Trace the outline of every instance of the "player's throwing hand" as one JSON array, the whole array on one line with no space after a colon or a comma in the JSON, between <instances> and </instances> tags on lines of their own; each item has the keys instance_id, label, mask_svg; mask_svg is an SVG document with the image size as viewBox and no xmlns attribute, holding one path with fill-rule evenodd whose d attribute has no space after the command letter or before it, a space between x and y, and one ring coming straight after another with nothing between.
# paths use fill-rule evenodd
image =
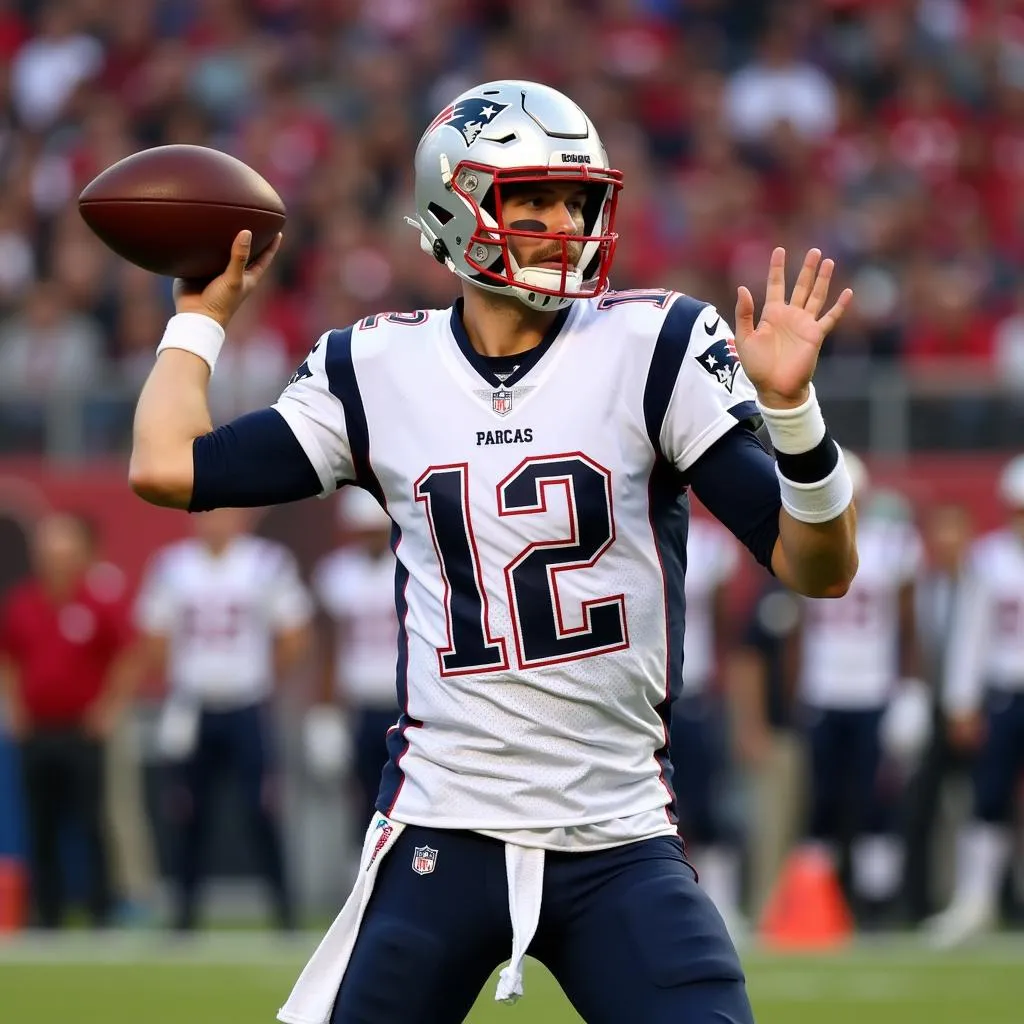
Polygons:
<instances>
[{"instance_id":1,"label":"player's throwing hand","mask_svg":"<svg viewBox=\"0 0 1024 1024\"><path fill-rule=\"evenodd\" d=\"M229 264L223 273L211 281L196 283L179 279L175 280L173 291L177 313L191 312L206 314L225 328L232 317L245 299L255 287L272 261L281 243L282 235L278 234L274 240L254 262L249 263L252 232L246 230L239 233L233 241Z\"/></svg>"},{"instance_id":2,"label":"player's throwing hand","mask_svg":"<svg viewBox=\"0 0 1024 1024\"><path fill-rule=\"evenodd\" d=\"M789 301L785 297L785 250L780 247L773 251L770 262L765 301L758 324L754 324L754 300L746 286L739 286L736 309L736 348L742 367L753 384L763 405L778 408L796 407L807 401L809 385L824 337L835 327L852 300L852 289L846 288L825 316L818 317L826 301L835 261L828 259L821 261L821 250L811 249L807 254Z\"/></svg>"}]
</instances>

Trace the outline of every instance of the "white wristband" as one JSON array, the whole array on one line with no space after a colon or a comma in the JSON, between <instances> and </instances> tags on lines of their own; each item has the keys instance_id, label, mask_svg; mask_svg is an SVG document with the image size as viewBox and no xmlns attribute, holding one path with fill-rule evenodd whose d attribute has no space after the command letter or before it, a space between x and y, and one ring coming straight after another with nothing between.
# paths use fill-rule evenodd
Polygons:
<instances>
[{"instance_id":1,"label":"white wristband","mask_svg":"<svg viewBox=\"0 0 1024 1024\"><path fill-rule=\"evenodd\" d=\"M810 451L822 441L826 428L813 385L809 384L809 398L798 407L790 409L776 409L763 406L758 399L757 406L776 451L795 455Z\"/></svg>"},{"instance_id":2,"label":"white wristband","mask_svg":"<svg viewBox=\"0 0 1024 1024\"><path fill-rule=\"evenodd\" d=\"M837 444L839 460L829 475L821 480L808 483L797 483L786 478L776 465L776 473L779 480L783 507L794 519L811 524L824 523L836 518L851 504L854 492L853 483L846 466L842 451Z\"/></svg>"},{"instance_id":3,"label":"white wristband","mask_svg":"<svg viewBox=\"0 0 1024 1024\"><path fill-rule=\"evenodd\" d=\"M169 348L181 349L192 353L205 361L208 365L212 374L220 351L225 339L225 329L215 320L205 314L186 312L173 315L168 322L162 339L156 351L157 355Z\"/></svg>"}]
</instances>

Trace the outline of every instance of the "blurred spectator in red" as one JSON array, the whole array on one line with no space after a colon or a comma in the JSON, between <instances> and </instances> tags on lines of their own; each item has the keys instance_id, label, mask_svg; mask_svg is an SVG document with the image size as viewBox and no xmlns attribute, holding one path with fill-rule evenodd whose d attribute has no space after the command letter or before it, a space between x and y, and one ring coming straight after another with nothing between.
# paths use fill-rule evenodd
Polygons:
<instances>
[{"instance_id":1,"label":"blurred spectator in red","mask_svg":"<svg viewBox=\"0 0 1024 1024\"><path fill-rule=\"evenodd\" d=\"M0 675L6 695L8 728L20 745L28 821L30 866L38 924L47 929L61 926L66 904L59 854L61 833L68 820L76 821L84 837L89 860L88 907L94 926L106 925L111 909L104 774L105 746L136 680L136 661L129 623L121 603L111 601L89 576L97 547L91 522L75 514L59 513L45 517L38 525L33 540L34 576L11 590L0 612Z\"/></svg>"},{"instance_id":2,"label":"blurred spectator in red","mask_svg":"<svg viewBox=\"0 0 1024 1024\"><path fill-rule=\"evenodd\" d=\"M929 276L927 302L920 310L908 333L906 349L909 366L922 373L948 373L963 375L966 363L975 374L989 372L993 350L993 324L990 316L977 307L976 289L966 275L956 268L934 267Z\"/></svg>"}]
</instances>

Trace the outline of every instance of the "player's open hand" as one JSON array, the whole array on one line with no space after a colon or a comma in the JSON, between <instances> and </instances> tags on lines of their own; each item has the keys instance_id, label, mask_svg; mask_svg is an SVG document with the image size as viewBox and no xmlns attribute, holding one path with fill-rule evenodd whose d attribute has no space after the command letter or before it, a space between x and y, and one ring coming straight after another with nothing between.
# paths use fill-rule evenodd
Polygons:
<instances>
[{"instance_id":1,"label":"player's open hand","mask_svg":"<svg viewBox=\"0 0 1024 1024\"><path fill-rule=\"evenodd\" d=\"M754 323L754 302L750 291L742 285L738 290L736 313L736 347L741 364L765 406L779 408L797 407L807 399L809 386L824 337L835 327L852 300L852 291L846 288L825 316L819 316L825 304L834 267L833 259L821 260L821 251L813 248L808 252L788 303L785 296L785 249L776 247L771 256L764 307L756 327Z\"/></svg>"},{"instance_id":2,"label":"player's open hand","mask_svg":"<svg viewBox=\"0 0 1024 1024\"><path fill-rule=\"evenodd\" d=\"M192 282L177 278L174 283L174 295L176 312L197 312L209 316L225 327L245 299L253 290L269 266L280 246L282 235L278 234L269 247L253 262L249 263L252 233L246 229L235 236L228 265L222 274L210 281Z\"/></svg>"}]
</instances>

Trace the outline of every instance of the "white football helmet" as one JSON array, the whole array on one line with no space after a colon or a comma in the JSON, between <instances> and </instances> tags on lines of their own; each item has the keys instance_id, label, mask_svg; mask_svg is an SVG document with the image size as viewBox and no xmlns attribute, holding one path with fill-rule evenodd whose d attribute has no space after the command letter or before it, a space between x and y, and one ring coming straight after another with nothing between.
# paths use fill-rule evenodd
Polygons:
<instances>
[{"instance_id":1,"label":"white football helmet","mask_svg":"<svg viewBox=\"0 0 1024 1024\"><path fill-rule=\"evenodd\" d=\"M1012 509L1024 509L1024 454L1014 457L1004 468L999 479L999 494L1005 505Z\"/></svg>"},{"instance_id":2,"label":"white football helmet","mask_svg":"<svg viewBox=\"0 0 1024 1024\"><path fill-rule=\"evenodd\" d=\"M482 84L464 92L434 118L419 142L415 158L415 197L417 217L408 221L420 230L422 248L464 280L489 291L511 293L532 309L554 312L577 298L595 297L606 289L616 242L614 217L623 174L609 167L607 154L592 122L573 101L550 87L530 82L505 80ZM544 181L578 181L586 194L583 210L583 233L575 236L511 226L503 218L503 186ZM560 247L561 268L519 265L508 243L515 238L551 240ZM577 260L569 246L583 250Z\"/></svg>"}]
</instances>

